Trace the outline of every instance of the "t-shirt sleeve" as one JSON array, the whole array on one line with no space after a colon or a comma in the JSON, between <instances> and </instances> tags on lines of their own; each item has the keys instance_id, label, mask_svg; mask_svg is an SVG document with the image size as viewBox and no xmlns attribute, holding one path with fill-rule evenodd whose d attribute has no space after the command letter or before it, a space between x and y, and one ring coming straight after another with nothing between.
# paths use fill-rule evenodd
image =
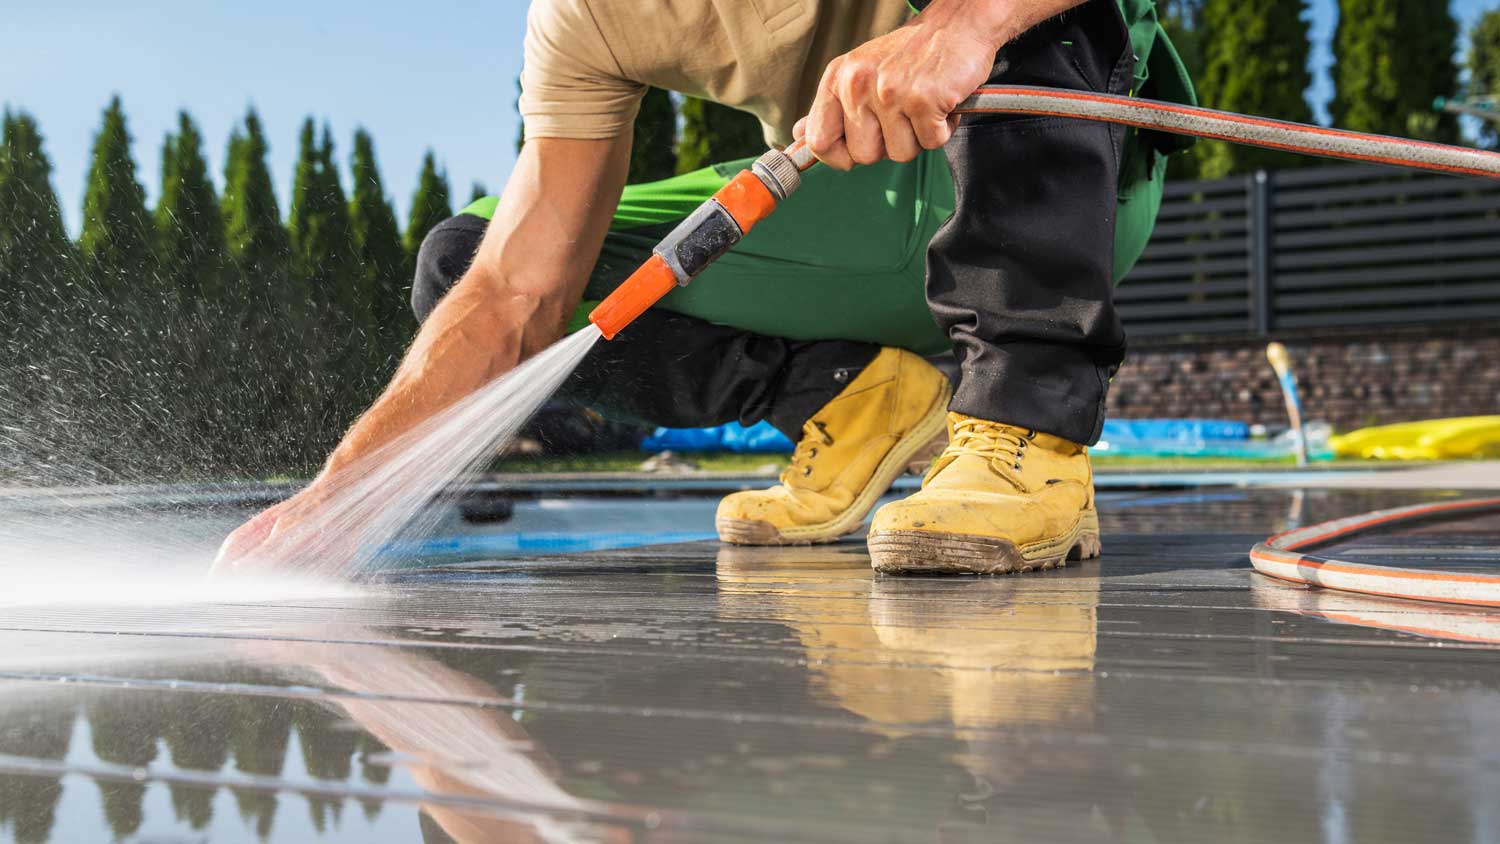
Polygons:
<instances>
[{"instance_id":1,"label":"t-shirt sleeve","mask_svg":"<svg viewBox=\"0 0 1500 844\"><path fill-rule=\"evenodd\" d=\"M519 106L527 138L609 139L629 133L647 86L627 79L589 8L588 0L534 0L529 8Z\"/></svg>"}]
</instances>

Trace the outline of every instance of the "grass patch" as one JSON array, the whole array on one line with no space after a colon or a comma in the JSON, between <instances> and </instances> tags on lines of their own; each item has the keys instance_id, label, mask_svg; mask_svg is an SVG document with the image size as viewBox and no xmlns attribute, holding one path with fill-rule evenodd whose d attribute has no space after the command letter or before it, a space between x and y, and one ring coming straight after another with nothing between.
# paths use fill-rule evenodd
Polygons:
<instances>
[{"instance_id":1,"label":"grass patch","mask_svg":"<svg viewBox=\"0 0 1500 844\"><path fill-rule=\"evenodd\" d=\"M1295 467L1293 457L1180 457L1114 456L1095 454L1092 461L1097 469L1111 471L1228 471ZM613 452L593 455L514 457L498 462L492 467L493 471L504 474L636 472L651 455L637 452ZM788 456L777 454L694 453L681 455L682 459L692 464L698 472L734 474L777 474L787 465ZM1356 459L1316 462L1310 465L1314 469L1370 468L1378 464L1384 467L1400 465L1397 461L1369 461Z\"/></svg>"},{"instance_id":2,"label":"grass patch","mask_svg":"<svg viewBox=\"0 0 1500 844\"><path fill-rule=\"evenodd\" d=\"M1293 456L1200 457L1178 456L1125 456L1094 453L1090 457L1095 468L1124 469L1207 471L1226 469L1237 469L1241 470L1257 468L1294 467L1296 462ZM1312 467L1325 467L1333 465L1332 461L1311 463Z\"/></svg>"},{"instance_id":3,"label":"grass patch","mask_svg":"<svg viewBox=\"0 0 1500 844\"><path fill-rule=\"evenodd\" d=\"M566 472L636 472L652 455L639 452L613 452L601 454L533 457L512 457L498 462L492 467L494 471L507 474L561 473ZM707 453L681 454L681 459L691 464L700 472L748 474L762 473L772 475L780 472L788 464L789 456L779 454Z\"/></svg>"}]
</instances>

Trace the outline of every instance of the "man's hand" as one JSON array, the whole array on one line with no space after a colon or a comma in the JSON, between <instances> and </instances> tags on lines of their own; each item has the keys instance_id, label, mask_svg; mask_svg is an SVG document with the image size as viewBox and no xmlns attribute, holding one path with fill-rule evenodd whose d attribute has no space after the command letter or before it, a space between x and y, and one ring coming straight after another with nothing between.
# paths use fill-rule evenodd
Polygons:
<instances>
[{"instance_id":1,"label":"man's hand","mask_svg":"<svg viewBox=\"0 0 1500 844\"><path fill-rule=\"evenodd\" d=\"M247 573L258 569L265 570L291 562L292 555L284 540L287 534L316 512L317 508L327 497L322 491L321 481L316 480L301 492L264 510L231 533L222 543L213 562L211 574Z\"/></svg>"},{"instance_id":2,"label":"man's hand","mask_svg":"<svg viewBox=\"0 0 1500 844\"><path fill-rule=\"evenodd\" d=\"M829 63L809 115L798 122L793 132L824 163L840 170L884 160L911 161L922 149L936 149L946 144L958 122L952 111L989 78L998 49L1031 27L1083 1L1079 0L937 0L901 29L875 39Z\"/></svg>"},{"instance_id":3,"label":"man's hand","mask_svg":"<svg viewBox=\"0 0 1500 844\"><path fill-rule=\"evenodd\" d=\"M264 510L232 532L222 543L214 559L211 573L216 575L233 571L245 561L251 559L253 554L267 542L274 531L280 514L290 507L292 499L288 499Z\"/></svg>"}]
</instances>

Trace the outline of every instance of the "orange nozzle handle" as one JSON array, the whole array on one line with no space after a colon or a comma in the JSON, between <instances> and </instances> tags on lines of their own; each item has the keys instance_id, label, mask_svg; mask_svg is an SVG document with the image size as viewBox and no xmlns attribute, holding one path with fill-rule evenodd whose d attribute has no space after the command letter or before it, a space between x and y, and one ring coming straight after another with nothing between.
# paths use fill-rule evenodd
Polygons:
<instances>
[{"instance_id":1,"label":"orange nozzle handle","mask_svg":"<svg viewBox=\"0 0 1500 844\"><path fill-rule=\"evenodd\" d=\"M612 340L616 334L674 288L677 284L676 276L670 266L659 256L654 254L589 313L589 320L598 327L605 338Z\"/></svg>"},{"instance_id":2,"label":"orange nozzle handle","mask_svg":"<svg viewBox=\"0 0 1500 844\"><path fill-rule=\"evenodd\" d=\"M590 313L589 318L607 339L613 339L616 334L679 284L689 282L738 241L757 223L776 210L777 199L759 176L747 169L736 175L662 241L653 255ZM675 261L676 269L663 258L664 253Z\"/></svg>"},{"instance_id":3,"label":"orange nozzle handle","mask_svg":"<svg viewBox=\"0 0 1500 844\"><path fill-rule=\"evenodd\" d=\"M759 177L749 170L743 170L716 192L713 198L733 217L743 234L748 234L752 227L776 210L777 200Z\"/></svg>"}]
</instances>

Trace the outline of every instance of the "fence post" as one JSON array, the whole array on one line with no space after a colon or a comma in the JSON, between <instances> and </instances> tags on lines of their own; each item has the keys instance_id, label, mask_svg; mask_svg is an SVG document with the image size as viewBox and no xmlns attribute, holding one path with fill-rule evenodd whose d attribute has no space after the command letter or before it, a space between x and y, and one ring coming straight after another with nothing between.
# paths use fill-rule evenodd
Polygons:
<instances>
[{"instance_id":1,"label":"fence post","mask_svg":"<svg viewBox=\"0 0 1500 844\"><path fill-rule=\"evenodd\" d=\"M1272 207L1274 189L1272 172L1259 168L1250 178L1249 236L1250 258L1249 293L1250 330L1255 336L1265 337L1271 333L1274 323L1273 315L1272 270L1273 250Z\"/></svg>"}]
</instances>

